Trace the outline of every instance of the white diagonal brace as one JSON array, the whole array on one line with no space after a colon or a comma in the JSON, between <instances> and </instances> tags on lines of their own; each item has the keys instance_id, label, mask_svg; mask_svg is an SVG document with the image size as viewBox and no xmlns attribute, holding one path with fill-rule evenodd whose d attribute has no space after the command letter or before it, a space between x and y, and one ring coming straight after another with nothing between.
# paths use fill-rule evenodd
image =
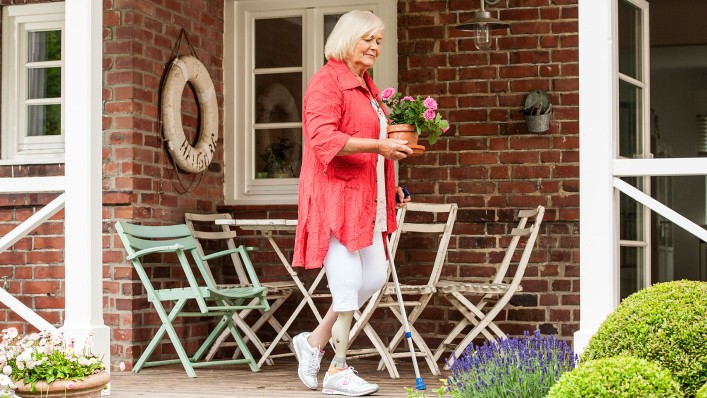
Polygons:
<instances>
[{"instance_id":1,"label":"white diagonal brace","mask_svg":"<svg viewBox=\"0 0 707 398\"><path fill-rule=\"evenodd\" d=\"M14 244L62 209L64 208L65 202L65 194L63 193L31 216L12 230L6 235L0 238L0 254L8 248Z\"/></svg>"},{"instance_id":2,"label":"white diagonal brace","mask_svg":"<svg viewBox=\"0 0 707 398\"><path fill-rule=\"evenodd\" d=\"M615 188L654 211L694 235L702 241L707 242L707 230L666 206L651 197L643 192L627 183L619 178L614 178L613 184Z\"/></svg>"}]
</instances>

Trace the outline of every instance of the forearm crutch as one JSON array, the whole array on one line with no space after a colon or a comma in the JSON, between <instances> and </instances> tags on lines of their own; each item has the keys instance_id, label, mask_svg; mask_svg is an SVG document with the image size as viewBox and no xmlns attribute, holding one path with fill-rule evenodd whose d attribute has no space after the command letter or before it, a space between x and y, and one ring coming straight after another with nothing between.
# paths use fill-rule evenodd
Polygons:
<instances>
[{"instance_id":1,"label":"forearm crutch","mask_svg":"<svg viewBox=\"0 0 707 398\"><path fill-rule=\"evenodd\" d=\"M414 349L412 337L403 299L399 283L392 253L389 244L385 244L387 251L392 275L398 302L399 302L401 315L402 317L406 340L407 340L416 377L416 390L425 390L426 386L420 375L416 354Z\"/></svg>"}]
</instances>

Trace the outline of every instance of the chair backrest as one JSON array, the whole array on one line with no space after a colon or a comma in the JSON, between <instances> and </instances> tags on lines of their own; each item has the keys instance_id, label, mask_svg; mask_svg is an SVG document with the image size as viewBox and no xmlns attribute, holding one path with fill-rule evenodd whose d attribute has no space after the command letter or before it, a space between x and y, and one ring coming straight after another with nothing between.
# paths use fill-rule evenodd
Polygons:
<instances>
[{"instance_id":1,"label":"chair backrest","mask_svg":"<svg viewBox=\"0 0 707 398\"><path fill-rule=\"evenodd\" d=\"M153 284L142 263L142 256L153 253L175 253L177 257L193 294L202 312L207 312L207 305L199 290L201 285L193 273L185 253L190 252L207 287L211 289L216 289L215 283L196 250L197 243L185 224L162 226L145 226L119 221L116 225L116 229L123 244L128 254L127 258L131 261L149 296L154 296L155 292Z\"/></svg>"},{"instance_id":2,"label":"chair backrest","mask_svg":"<svg viewBox=\"0 0 707 398\"><path fill-rule=\"evenodd\" d=\"M519 219L517 227L513 228L511 232L512 239L507 249L503 260L492 283L501 283L506 276L507 272L521 238L526 238L525 245L522 251L511 285L518 285L523 276L529 260L544 216L545 208L539 205L536 209L520 210L518 215ZM531 218L532 225L526 226Z\"/></svg>"},{"instance_id":3,"label":"chair backrest","mask_svg":"<svg viewBox=\"0 0 707 398\"><path fill-rule=\"evenodd\" d=\"M434 234L436 237L441 235L435 259L427 285L430 286L435 286L440 276L443 264L446 258L449 243L456 218L458 204L453 203L449 204L435 204L411 202L400 208L397 216L398 220L397 229L391 236L390 240L392 255L396 255L401 235L412 232L419 233ZM432 221L428 222L415 222L413 221L421 213L429 213L420 217L426 220L431 217Z\"/></svg>"},{"instance_id":4,"label":"chair backrest","mask_svg":"<svg viewBox=\"0 0 707 398\"><path fill-rule=\"evenodd\" d=\"M228 249L233 249L237 247L234 239L237 236L236 231L230 229L228 225L216 225L214 221L224 219L232 219L231 215L226 213L199 214L197 213L185 213L185 221L192 235L196 239L197 251L202 257L205 256L201 240L209 240L222 241L226 243ZM248 278L245 270L238 253L231 253L231 258L240 284L248 284ZM207 269L211 272L211 266L205 261Z\"/></svg>"}]
</instances>

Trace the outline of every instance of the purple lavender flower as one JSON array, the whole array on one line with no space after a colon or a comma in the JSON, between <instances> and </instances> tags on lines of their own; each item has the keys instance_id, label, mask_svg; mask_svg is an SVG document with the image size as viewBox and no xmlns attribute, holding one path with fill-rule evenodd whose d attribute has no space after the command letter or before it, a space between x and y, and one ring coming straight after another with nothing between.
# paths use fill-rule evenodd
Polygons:
<instances>
[{"instance_id":1,"label":"purple lavender flower","mask_svg":"<svg viewBox=\"0 0 707 398\"><path fill-rule=\"evenodd\" d=\"M448 379L448 390L454 397L505 398L543 398L563 373L573 369L576 365L577 357L566 342L553 336L542 336L538 330L531 335L528 331L520 338L505 339L490 343L484 342L482 346L468 347L459 358L450 358L447 363L454 361L451 367L452 375Z\"/></svg>"}]
</instances>

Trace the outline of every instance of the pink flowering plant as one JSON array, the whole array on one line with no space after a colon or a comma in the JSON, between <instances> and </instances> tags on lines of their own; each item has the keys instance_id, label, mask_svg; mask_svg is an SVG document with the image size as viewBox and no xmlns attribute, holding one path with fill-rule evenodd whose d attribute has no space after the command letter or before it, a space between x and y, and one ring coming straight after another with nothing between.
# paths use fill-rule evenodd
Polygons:
<instances>
[{"instance_id":1,"label":"pink flowering plant","mask_svg":"<svg viewBox=\"0 0 707 398\"><path fill-rule=\"evenodd\" d=\"M388 125L399 124L407 124L414 125L418 134L427 131L430 144L434 144L439 136L449 129L449 124L447 120L443 119L441 115L437 110L438 105L435 99L428 97L424 98L420 97L404 96L391 87L388 87L381 92L381 100L389 108L388 121Z\"/></svg>"},{"instance_id":2,"label":"pink flowering plant","mask_svg":"<svg viewBox=\"0 0 707 398\"><path fill-rule=\"evenodd\" d=\"M91 353L92 342L90 337L82 349L76 349L73 340L67 341L61 333L48 331L33 333L23 337L19 336L16 328L2 329L2 342L0 342L0 397L15 397L14 391L17 387L16 383L21 382L30 386L32 391L36 391L35 386L37 382L43 381L49 384L57 380L82 380L86 377L104 371L104 366L101 358ZM74 383L69 382L68 389Z\"/></svg>"}]
</instances>

